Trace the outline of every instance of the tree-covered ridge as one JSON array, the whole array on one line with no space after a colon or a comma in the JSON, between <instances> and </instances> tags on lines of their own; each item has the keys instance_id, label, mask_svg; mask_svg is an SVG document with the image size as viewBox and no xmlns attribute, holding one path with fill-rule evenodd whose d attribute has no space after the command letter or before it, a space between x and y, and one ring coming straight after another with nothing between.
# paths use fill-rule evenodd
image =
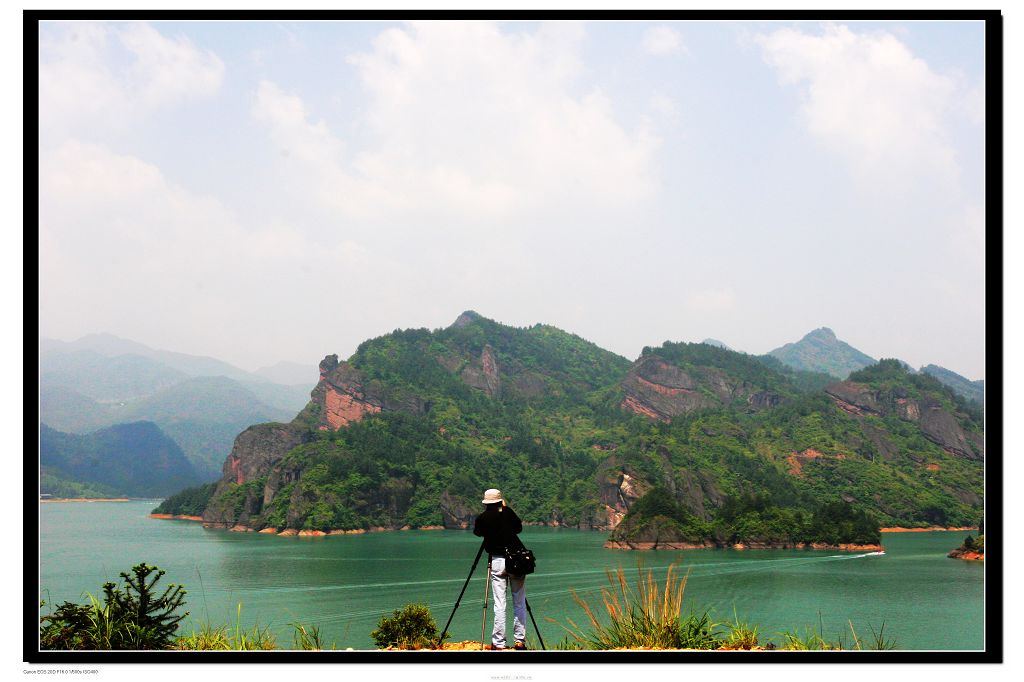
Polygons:
<instances>
[{"instance_id":1,"label":"tree-covered ridge","mask_svg":"<svg viewBox=\"0 0 1024 682\"><path fill-rule=\"evenodd\" d=\"M238 450L238 467L221 481L207 509L210 518L224 525L319 531L433 526L460 527L478 514L481 490L499 486L526 522L611 529L651 487L663 488L697 524L710 524L716 542L732 531L720 525L728 500L754 498L768 501L762 520L773 534L788 524L802 538L816 511L831 503L871 515L877 525L968 525L981 508L983 463L940 445L935 436L904 414L848 410L822 389L822 376L798 372L769 359L702 344L669 344L649 349L633 364L578 337L547 326L512 328L468 313L447 329L398 331L363 343L347 363L328 362L330 381L353 380L384 409L367 411L335 431L320 418L330 406L314 400L293 424L265 427L290 432L285 449ZM663 386L650 382L652 394L699 398L668 419L658 420L622 407L627 385L652 358L670 380ZM952 398L925 382L915 388L930 411L947 416L935 423L974 428ZM891 390L895 375L887 365L861 376L857 387L871 395ZM343 407L362 392L332 396Z\"/></svg>"},{"instance_id":2,"label":"tree-covered ridge","mask_svg":"<svg viewBox=\"0 0 1024 682\"><path fill-rule=\"evenodd\" d=\"M57 496L70 493L91 494L101 492L122 496L148 497L167 494L198 482L199 478L178 445L151 422L142 421L128 424L121 424L85 435L63 433L42 424L40 430L40 465L43 472L42 492Z\"/></svg>"},{"instance_id":3,"label":"tree-covered ridge","mask_svg":"<svg viewBox=\"0 0 1024 682\"><path fill-rule=\"evenodd\" d=\"M610 537L610 542L623 545L683 543L709 546L730 547L738 544L759 546L859 545L879 545L881 537L878 521L871 514L842 501L819 504L801 504L796 500L774 499L769 495L749 494L728 497L710 520L703 520L684 509L667 489L659 486L651 489L634 504Z\"/></svg>"},{"instance_id":4,"label":"tree-covered ridge","mask_svg":"<svg viewBox=\"0 0 1024 682\"><path fill-rule=\"evenodd\" d=\"M983 429L984 425L983 409L980 404L968 399L929 373L912 373L901 361L894 359L882 359L878 363L850 374L848 381L870 384L875 390L885 392L894 399L907 398L918 400L930 399L967 422L973 429Z\"/></svg>"},{"instance_id":5,"label":"tree-covered ridge","mask_svg":"<svg viewBox=\"0 0 1024 682\"><path fill-rule=\"evenodd\" d=\"M185 489L164 499L159 506L152 511L156 514L166 514L190 516L201 516L208 505L218 483L212 482L203 485Z\"/></svg>"},{"instance_id":6,"label":"tree-covered ridge","mask_svg":"<svg viewBox=\"0 0 1024 682\"><path fill-rule=\"evenodd\" d=\"M348 362L368 380L377 380L396 388L405 388L427 400L440 397L461 401L475 394L459 375L472 363L477 362L487 347L493 352L502 386L506 387L501 396L504 401L538 397L559 400L580 400L590 391L617 383L629 369L629 361L577 336L547 325L518 328L504 325L475 315L465 323L434 331L423 329L396 330L390 334L362 342Z\"/></svg>"},{"instance_id":7,"label":"tree-covered ridge","mask_svg":"<svg viewBox=\"0 0 1024 682\"><path fill-rule=\"evenodd\" d=\"M940 366L930 364L921 368L921 372L933 376L969 401L976 403L980 406L984 403L984 380L972 381L952 371Z\"/></svg>"}]
</instances>

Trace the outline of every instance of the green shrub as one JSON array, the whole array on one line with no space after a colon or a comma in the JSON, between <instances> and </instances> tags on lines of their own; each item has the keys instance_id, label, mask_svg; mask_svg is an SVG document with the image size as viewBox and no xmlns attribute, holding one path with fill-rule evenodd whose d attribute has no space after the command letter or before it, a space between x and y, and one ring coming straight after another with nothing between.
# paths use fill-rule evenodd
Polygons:
<instances>
[{"instance_id":1,"label":"green shrub","mask_svg":"<svg viewBox=\"0 0 1024 682\"><path fill-rule=\"evenodd\" d=\"M166 572L142 562L132 568L132 573L123 572L119 574L125 582L123 588L110 581L102 586L104 597L103 603L89 594L90 604L82 605L64 602L53 613L40 617L40 648L45 649L110 649L123 650L164 649L170 646L179 623L189 613L176 614L177 610L184 605L185 590L179 585L171 584L157 597L155 585Z\"/></svg>"},{"instance_id":2,"label":"green shrub","mask_svg":"<svg viewBox=\"0 0 1024 682\"><path fill-rule=\"evenodd\" d=\"M402 609L394 611L391 617L383 616L379 622L377 629L372 632L371 636L379 648L385 648L418 649L437 645L439 634L436 623L427 606L420 604L408 604Z\"/></svg>"}]
</instances>

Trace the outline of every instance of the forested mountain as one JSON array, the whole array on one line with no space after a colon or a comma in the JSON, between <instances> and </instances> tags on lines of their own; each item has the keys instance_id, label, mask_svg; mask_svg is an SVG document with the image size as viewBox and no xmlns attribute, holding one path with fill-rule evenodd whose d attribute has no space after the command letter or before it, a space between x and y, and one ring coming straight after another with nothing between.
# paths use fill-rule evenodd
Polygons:
<instances>
[{"instance_id":1,"label":"forested mountain","mask_svg":"<svg viewBox=\"0 0 1024 682\"><path fill-rule=\"evenodd\" d=\"M41 492L64 497L73 491L85 495L151 497L164 496L187 486L195 485L200 479L179 447L152 422L137 422L118 425L86 435L67 434L41 424L40 440Z\"/></svg>"},{"instance_id":2,"label":"forested mountain","mask_svg":"<svg viewBox=\"0 0 1024 682\"><path fill-rule=\"evenodd\" d=\"M800 341L786 344L769 352L785 364L799 370L826 373L841 379L846 378L849 373L875 363L874 359L837 338L832 330L826 327L822 327L806 334Z\"/></svg>"},{"instance_id":3,"label":"forested mountain","mask_svg":"<svg viewBox=\"0 0 1024 682\"><path fill-rule=\"evenodd\" d=\"M150 349L141 344L109 335L91 335L73 343L42 339L40 361L40 421L64 432L83 434L109 426L143 420L153 422L178 443L202 478L210 481L221 475L223 463L238 432L253 424L291 418L305 406L315 379L300 387L275 384L215 359ZM218 375L196 375L192 372L224 372Z\"/></svg>"},{"instance_id":4,"label":"forested mountain","mask_svg":"<svg viewBox=\"0 0 1024 682\"><path fill-rule=\"evenodd\" d=\"M775 358L752 356L705 344L668 344L646 349L634 363L551 326L509 327L467 311L445 330L403 330L364 342L347 362L330 355L320 365L321 377L306 408L292 422L256 425L239 434L203 516L208 525L328 530L430 526L465 527L478 512L480 491L499 486L526 522L612 529L638 498L657 486L706 530L734 528L733 522L753 514L767 526L743 525L747 534L769 533L786 519L800 518L808 534L815 518L827 519L854 529L866 518L879 525L969 524L981 511L983 456L980 414L931 377L910 374L898 361L885 361L839 382L786 367Z\"/></svg>"},{"instance_id":5,"label":"forested mountain","mask_svg":"<svg viewBox=\"0 0 1024 682\"><path fill-rule=\"evenodd\" d=\"M931 375L960 395L979 404L984 404L984 380L970 380L952 371L940 366L930 364L921 368L921 372Z\"/></svg>"}]
</instances>

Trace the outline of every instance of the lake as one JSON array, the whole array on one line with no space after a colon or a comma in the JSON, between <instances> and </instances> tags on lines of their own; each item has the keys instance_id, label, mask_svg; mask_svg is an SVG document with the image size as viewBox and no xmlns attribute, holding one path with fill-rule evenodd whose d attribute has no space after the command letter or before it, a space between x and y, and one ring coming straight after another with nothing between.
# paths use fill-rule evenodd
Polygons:
<instances>
[{"instance_id":1,"label":"lake","mask_svg":"<svg viewBox=\"0 0 1024 682\"><path fill-rule=\"evenodd\" d=\"M269 626L283 649L292 647L292 622L319 626L324 639L342 648L374 649L371 633L381 616L412 602L428 604L440 629L448 619L481 542L468 531L410 531L322 537L284 537L206 529L198 522L148 519L158 500L114 503L40 503L40 597L52 603L85 601L85 593L100 594L102 583L143 561L167 571L160 584L183 583L190 616L183 623L186 633L203 622L234 627L240 603L242 627ZM822 630L826 639L851 641L850 621L860 638L871 640L871 627L895 638L900 650L983 650L984 563L955 560L945 557L970 532L883 533L884 554L797 550L702 550L635 552L604 549L605 532L529 527L520 536L538 557L537 572L527 578L527 596L548 649L566 636L565 620L587 621L570 593L596 596L607 583L606 570L624 567L628 578L635 578L638 560L662 579L673 562L683 574L689 572L684 610L710 608L716 621L739 619L758 625L761 638L781 642L781 631ZM450 628L453 640L480 640L486 556L478 566Z\"/></svg>"}]
</instances>

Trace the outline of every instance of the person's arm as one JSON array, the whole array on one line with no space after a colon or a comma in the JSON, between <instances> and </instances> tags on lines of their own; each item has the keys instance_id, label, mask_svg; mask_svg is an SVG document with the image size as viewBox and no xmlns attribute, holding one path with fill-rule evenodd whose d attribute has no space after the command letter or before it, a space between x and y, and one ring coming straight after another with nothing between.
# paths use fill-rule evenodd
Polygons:
<instances>
[{"instance_id":1,"label":"person's arm","mask_svg":"<svg viewBox=\"0 0 1024 682\"><path fill-rule=\"evenodd\" d=\"M474 535L482 537L486 534L485 524L482 524L481 521L483 515L481 514L476 517L473 531Z\"/></svg>"}]
</instances>

